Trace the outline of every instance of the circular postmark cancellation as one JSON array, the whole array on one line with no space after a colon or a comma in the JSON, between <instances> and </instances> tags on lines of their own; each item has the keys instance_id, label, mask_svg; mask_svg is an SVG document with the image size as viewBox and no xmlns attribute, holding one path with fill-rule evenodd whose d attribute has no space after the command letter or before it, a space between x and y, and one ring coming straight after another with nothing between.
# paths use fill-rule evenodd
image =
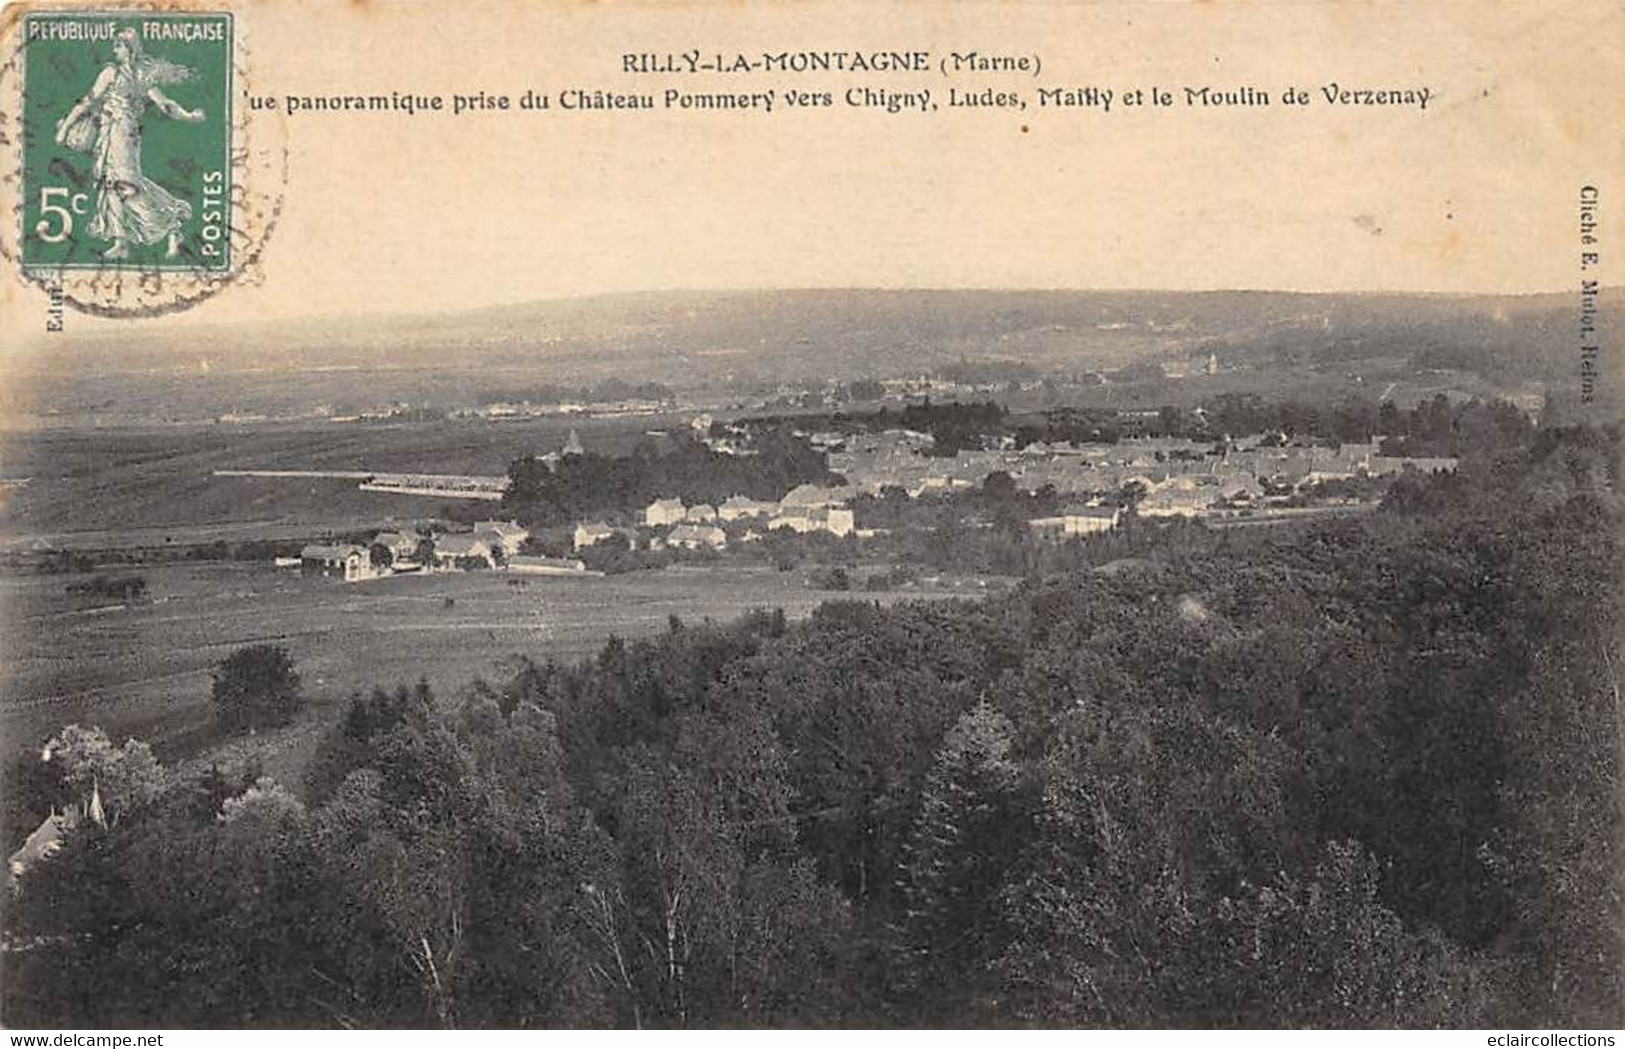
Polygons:
<instances>
[{"instance_id":1,"label":"circular postmark cancellation","mask_svg":"<svg viewBox=\"0 0 1625 1049\"><path fill-rule=\"evenodd\" d=\"M260 280L260 258L281 211L287 166L285 126L272 113L250 117L241 101L249 81L240 26L229 12L162 3L146 5L26 6L10 9L0 30L6 60L0 67L0 147L8 151L0 178L0 211L9 216L0 252L23 281L36 285L67 307L106 317L156 316L188 309L234 285Z\"/></svg>"}]
</instances>

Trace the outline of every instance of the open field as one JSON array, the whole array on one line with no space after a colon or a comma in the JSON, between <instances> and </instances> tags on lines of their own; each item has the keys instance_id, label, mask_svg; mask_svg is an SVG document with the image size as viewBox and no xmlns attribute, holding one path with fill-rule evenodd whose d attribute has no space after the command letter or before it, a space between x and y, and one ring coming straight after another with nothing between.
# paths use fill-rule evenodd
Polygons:
<instances>
[{"instance_id":1,"label":"open field","mask_svg":"<svg viewBox=\"0 0 1625 1049\"><path fill-rule=\"evenodd\" d=\"M0 476L30 479L0 502L0 544L38 537L63 547L146 546L240 538L277 539L426 519L447 512L446 499L358 490L355 478L214 476L214 470L305 470L505 475L510 462L524 455L556 451L574 428L590 450L624 455L647 429L671 424L674 420L648 417L636 419L552 419L497 423L477 421L388 424L289 423L258 426L188 426L115 429L62 429L6 434L0 444Z\"/></svg>"},{"instance_id":2,"label":"open field","mask_svg":"<svg viewBox=\"0 0 1625 1049\"><path fill-rule=\"evenodd\" d=\"M572 660L595 653L610 634L633 638L662 632L673 614L688 622L729 620L751 609L781 608L795 618L835 595L806 588L802 573L750 567L677 569L589 579L513 577L501 572L403 576L349 585L258 565L204 564L145 569L149 600L126 607L65 592L74 575L0 576L0 598L6 619L0 719L7 745L39 741L71 721L99 723L113 732L147 738L168 755L189 751L211 719L211 670L237 646L263 641L283 645L295 660L313 706L334 706L356 690L426 678L440 695L449 695L481 675L494 680L517 653L536 659ZM856 595L883 600L964 596L975 591L939 589Z\"/></svg>"}]
</instances>

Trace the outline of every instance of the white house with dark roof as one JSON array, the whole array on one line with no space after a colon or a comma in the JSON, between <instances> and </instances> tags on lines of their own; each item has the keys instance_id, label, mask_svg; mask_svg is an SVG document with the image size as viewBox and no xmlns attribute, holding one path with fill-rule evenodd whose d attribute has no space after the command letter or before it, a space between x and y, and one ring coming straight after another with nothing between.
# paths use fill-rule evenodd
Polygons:
<instances>
[{"instance_id":1,"label":"white house with dark roof","mask_svg":"<svg viewBox=\"0 0 1625 1049\"><path fill-rule=\"evenodd\" d=\"M477 534L439 535L434 539L434 564L437 569L452 570L460 567L458 562L465 558L473 558L485 561L488 566L494 566L494 561L491 542Z\"/></svg>"},{"instance_id":2,"label":"white house with dark roof","mask_svg":"<svg viewBox=\"0 0 1625 1049\"><path fill-rule=\"evenodd\" d=\"M69 815L52 812L28 837L20 848L8 858L8 885L14 893L19 889L18 879L32 866L48 858L60 849L68 831L73 826Z\"/></svg>"},{"instance_id":3,"label":"white house with dark roof","mask_svg":"<svg viewBox=\"0 0 1625 1049\"><path fill-rule=\"evenodd\" d=\"M1102 533L1117 527L1121 518L1121 510L1115 507L1093 506L1068 506L1055 516L1028 520L1029 527L1037 536L1057 540L1083 535Z\"/></svg>"},{"instance_id":4,"label":"white house with dark roof","mask_svg":"<svg viewBox=\"0 0 1625 1049\"><path fill-rule=\"evenodd\" d=\"M479 521L474 524L474 533L493 541L493 546L499 546L507 556L516 553L522 545L531 535L530 530L519 525L513 521Z\"/></svg>"},{"instance_id":5,"label":"white house with dark roof","mask_svg":"<svg viewBox=\"0 0 1625 1049\"><path fill-rule=\"evenodd\" d=\"M726 535L720 528L713 525L693 524L683 524L675 527L667 537L667 545L687 549L695 549L706 548L714 550L722 549L726 544Z\"/></svg>"},{"instance_id":6,"label":"white house with dark roof","mask_svg":"<svg viewBox=\"0 0 1625 1049\"><path fill-rule=\"evenodd\" d=\"M371 545L383 547L390 552L392 564L415 561L417 548L422 538L413 532L385 531L377 534Z\"/></svg>"},{"instance_id":7,"label":"white house with dark roof","mask_svg":"<svg viewBox=\"0 0 1625 1049\"><path fill-rule=\"evenodd\" d=\"M854 532L854 514L849 508L836 506L787 506L767 523L770 531L789 529L799 533L824 531L842 538Z\"/></svg>"},{"instance_id":8,"label":"white house with dark roof","mask_svg":"<svg viewBox=\"0 0 1625 1049\"><path fill-rule=\"evenodd\" d=\"M756 518L770 515L777 511L778 505L774 503L758 501L742 495L734 495L724 501L718 509L718 517L724 521L733 521L745 518Z\"/></svg>"},{"instance_id":9,"label":"white house with dark roof","mask_svg":"<svg viewBox=\"0 0 1625 1049\"><path fill-rule=\"evenodd\" d=\"M644 518L647 527L659 527L683 523L686 515L686 508L680 499L657 499L645 509Z\"/></svg>"},{"instance_id":10,"label":"white house with dark roof","mask_svg":"<svg viewBox=\"0 0 1625 1049\"><path fill-rule=\"evenodd\" d=\"M353 582L374 577L375 572L369 552L366 548L352 544L333 545L327 544L311 544L300 550L301 575L339 578L346 582Z\"/></svg>"},{"instance_id":11,"label":"white house with dark roof","mask_svg":"<svg viewBox=\"0 0 1625 1049\"><path fill-rule=\"evenodd\" d=\"M573 547L578 550L595 545L599 542L609 539L616 535L616 530L606 523L600 521L578 523L573 534Z\"/></svg>"},{"instance_id":12,"label":"white house with dark roof","mask_svg":"<svg viewBox=\"0 0 1625 1049\"><path fill-rule=\"evenodd\" d=\"M1120 518L1120 510L1114 507L1092 506L1076 506L1065 508L1061 513L1063 533L1067 535L1081 535L1109 531L1118 525Z\"/></svg>"},{"instance_id":13,"label":"white house with dark roof","mask_svg":"<svg viewBox=\"0 0 1625 1049\"><path fill-rule=\"evenodd\" d=\"M832 490L809 483L804 483L790 490L780 501L781 510L788 511L794 508L807 508L827 506L840 501Z\"/></svg>"},{"instance_id":14,"label":"white house with dark roof","mask_svg":"<svg viewBox=\"0 0 1625 1049\"><path fill-rule=\"evenodd\" d=\"M1180 516L1194 518L1203 516L1214 499L1212 491L1165 489L1152 492L1137 504L1138 515L1145 517L1171 517Z\"/></svg>"}]
</instances>

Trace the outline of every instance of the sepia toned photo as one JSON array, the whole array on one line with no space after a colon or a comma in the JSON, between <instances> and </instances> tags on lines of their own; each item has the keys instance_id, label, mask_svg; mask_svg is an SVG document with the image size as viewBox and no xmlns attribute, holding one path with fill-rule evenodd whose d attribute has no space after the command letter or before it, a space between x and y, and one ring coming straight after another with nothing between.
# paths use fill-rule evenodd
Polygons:
<instances>
[{"instance_id":1,"label":"sepia toned photo","mask_svg":"<svg viewBox=\"0 0 1625 1049\"><path fill-rule=\"evenodd\" d=\"M72 0L0 9L0 825L10 866L0 898L0 1025L47 1032L281 1031L679 1029L1437 1030L1487 1032L1493 1046L1610 1048L1625 1019L1625 708L1621 704L1621 274L1625 11L1617 4L956 3L213 0L127 4Z\"/></svg>"}]
</instances>

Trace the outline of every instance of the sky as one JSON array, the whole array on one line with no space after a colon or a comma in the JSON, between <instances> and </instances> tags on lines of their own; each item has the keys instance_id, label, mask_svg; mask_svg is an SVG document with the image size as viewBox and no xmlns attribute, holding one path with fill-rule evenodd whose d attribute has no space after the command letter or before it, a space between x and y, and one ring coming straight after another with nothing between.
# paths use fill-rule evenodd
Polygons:
<instances>
[{"instance_id":1,"label":"sky","mask_svg":"<svg viewBox=\"0 0 1625 1049\"><path fill-rule=\"evenodd\" d=\"M681 288L840 287L1119 288L1512 293L1573 289L1578 281L1578 191L1600 186L1604 237L1623 247L1621 100L1625 10L1613 3L994 3L717 3L284 3L236 5L244 92L275 97L389 92L551 94L575 88L631 92L779 91L772 113L674 111L429 114L253 113L248 134L275 159L252 189L283 204L254 278L178 315L116 321L70 316L71 331L98 332L349 314L432 312L610 292ZM623 53L688 51L714 53L889 49L1037 56L1042 73L632 75L621 72ZM890 114L843 104L850 87L905 91L990 88L1027 97L1027 111L978 108ZM1428 89L1428 107L1327 106L1323 87ZM1118 97L1111 110L1037 108L1037 87L1110 87ZM1187 107L1184 86L1261 90L1271 107ZM27 319L41 314L44 298L8 274L0 306ZM836 104L810 111L784 107L785 89L830 90ZM1175 106L1124 106L1123 92L1157 86L1175 93ZM31 319L0 336L0 348L50 344ZM1280 105L1286 87L1310 92L1310 107Z\"/></svg>"}]
</instances>

